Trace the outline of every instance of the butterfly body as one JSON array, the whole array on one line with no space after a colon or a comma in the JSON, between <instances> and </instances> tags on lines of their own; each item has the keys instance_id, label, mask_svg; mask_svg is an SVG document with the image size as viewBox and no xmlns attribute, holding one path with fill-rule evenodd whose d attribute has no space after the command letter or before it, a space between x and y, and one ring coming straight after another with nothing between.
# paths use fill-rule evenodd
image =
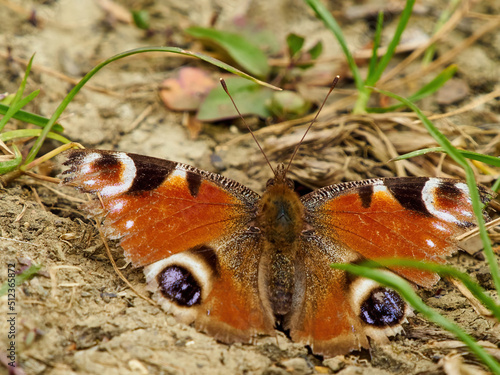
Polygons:
<instances>
[{"instance_id":1,"label":"butterfly body","mask_svg":"<svg viewBox=\"0 0 500 375\"><path fill-rule=\"evenodd\" d=\"M295 290L295 270L300 243L299 239L304 229L303 214L303 206L298 195L293 189L293 183L285 177L284 168L281 164L276 177L268 181L266 190L259 202L256 223L258 230L262 233L263 241L260 271L262 275L260 289L263 296L268 299L274 316L285 316L290 312Z\"/></svg>"},{"instance_id":2,"label":"butterfly body","mask_svg":"<svg viewBox=\"0 0 500 375\"><path fill-rule=\"evenodd\" d=\"M352 277L343 271L330 269L330 263L348 263L387 257L406 257L442 263L457 247L455 237L475 223L466 184L458 180L430 178L402 178L376 179L328 186L301 197L296 194L283 166L278 167L275 177L269 181L262 197L240 184L227 178L180 163L126 153L98 150L71 150L68 155L65 183L74 185L87 192L100 193L101 199L86 207L91 214L103 218L106 236L120 239L125 255L135 266L143 266L148 286L161 306L182 322L190 324L224 342L252 342L257 335L275 335L275 325L282 326L294 341L310 345L315 353L330 356L369 346L368 337L381 341L399 331L408 309L396 293L369 280ZM418 285L431 287L438 279L437 275L413 269L394 267L390 269ZM481 187L482 200L487 203L494 195Z\"/></svg>"}]
</instances>

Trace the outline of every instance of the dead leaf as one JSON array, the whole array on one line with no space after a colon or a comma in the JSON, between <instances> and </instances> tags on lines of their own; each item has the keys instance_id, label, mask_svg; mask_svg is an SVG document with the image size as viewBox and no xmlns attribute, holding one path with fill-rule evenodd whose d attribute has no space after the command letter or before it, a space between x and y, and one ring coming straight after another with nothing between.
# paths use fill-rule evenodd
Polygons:
<instances>
[{"instance_id":1,"label":"dead leaf","mask_svg":"<svg viewBox=\"0 0 500 375\"><path fill-rule=\"evenodd\" d=\"M449 105L460 101L468 97L470 92L470 88L466 81L462 79L453 78L448 81L442 88L437 91L436 100L438 104L445 105Z\"/></svg>"},{"instance_id":2,"label":"dead leaf","mask_svg":"<svg viewBox=\"0 0 500 375\"><path fill-rule=\"evenodd\" d=\"M193 111L197 110L203 100L206 96L218 83L204 71L197 68L187 67L179 70L178 77L165 80L160 87L160 96L164 104L170 109L176 111Z\"/></svg>"}]
</instances>

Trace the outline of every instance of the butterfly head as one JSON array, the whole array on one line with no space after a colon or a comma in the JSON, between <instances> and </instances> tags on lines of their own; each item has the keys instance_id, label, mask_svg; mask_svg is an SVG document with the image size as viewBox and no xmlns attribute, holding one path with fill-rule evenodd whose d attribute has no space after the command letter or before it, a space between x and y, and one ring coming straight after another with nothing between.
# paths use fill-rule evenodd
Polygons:
<instances>
[{"instance_id":1,"label":"butterfly head","mask_svg":"<svg viewBox=\"0 0 500 375\"><path fill-rule=\"evenodd\" d=\"M286 174L287 170L284 165L285 164L280 163L275 170L273 170L275 175L274 178L269 179L266 184L266 190L270 190L271 187L281 186L284 188L288 188L288 189L293 191L294 189L294 182L286 177Z\"/></svg>"}]
</instances>

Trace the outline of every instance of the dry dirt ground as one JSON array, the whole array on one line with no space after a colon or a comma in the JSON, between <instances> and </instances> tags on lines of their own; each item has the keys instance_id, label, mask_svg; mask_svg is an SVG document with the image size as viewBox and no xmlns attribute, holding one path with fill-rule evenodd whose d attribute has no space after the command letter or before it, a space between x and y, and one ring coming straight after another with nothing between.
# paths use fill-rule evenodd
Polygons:
<instances>
[{"instance_id":1,"label":"dry dirt ground","mask_svg":"<svg viewBox=\"0 0 500 375\"><path fill-rule=\"evenodd\" d=\"M14 261L18 269L34 263L43 266L38 275L16 289L18 374L167 374L298 374L321 373L358 374L429 374L454 373L465 364L478 374L481 368L477 360L447 333L427 322L417 314L405 326L405 333L394 338L389 345L374 347L369 351L324 360L309 353L306 347L290 342L282 333L277 338L261 338L253 345L224 345L186 325L178 324L164 312L140 298L121 281L112 269L94 224L78 208L78 201L87 198L71 190L23 178L0 190L0 281L7 280L7 262ZM243 17L272 31L280 42L291 31L307 36L311 44L321 39L325 46L325 70L345 72L337 43L300 0L261 1L173 0L160 1L148 0L118 2L127 9L148 9L156 32L150 35L104 10L105 1L48 0L32 1L0 0L0 92L15 92L25 67L24 61L36 52L33 71L28 82L28 91L41 89L40 96L27 108L48 118L72 86L66 77L80 77L100 61L122 51L146 45L171 45L192 46L181 30L190 25L208 26L214 14L218 12L217 27L228 30L235 19ZM214 147L235 138L241 134L236 126L207 125L197 139L189 139L182 114L168 111L158 100L158 85L183 65L204 65L171 55L138 55L112 64L89 83L94 87L80 92L62 116L66 136L86 146L140 153L188 163L213 171L224 169L224 174L260 191L270 172L254 144L247 139L224 149L214 158ZM450 112L498 89L500 78L500 24L452 58L459 68L458 83L469 91L453 103L437 102L435 97L420 104L427 110L437 113ZM379 138L360 131L349 142L332 137L330 149L305 148L299 160L315 160L316 166L333 165L344 171L324 176L313 168L311 172L332 183L344 179L396 174L397 170L371 158L378 153L369 146ZM493 323L475 312L467 300L446 281L440 281L434 289L420 292L428 304L455 321L476 338L495 349L499 342L499 330ZM498 155L500 149L498 136L500 103L494 99L448 120L444 125L452 128L451 135L468 145ZM397 7L397 2L377 2L349 1L334 9L352 48L356 50L366 46L371 34L363 15L371 6ZM438 53L443 55L492 20L495 16L481 17L464 18L438 45ZM430 0L418 3L409 28L428 35L447 2ZM453 264L477 277L486 289L493 289L483 258L460 253L452 259ZM128 280L143 294L147 295L142 272L125 265L119 247L112 243L112 251ZM4 361L8 341L7 298L0 298L0 357ZM496 0L471 4L473 12L499 16L500 2ZM348 77L333 102L350 93L353 86ZM421 159L420 169L431 173L426 166L439 164L440 158ZM346 169L351 153L360 162ZM36 10L36 26L28 21L32 10ZM486 132L484 137L472 138L477 129ZM277 129L269 138L269 145L280 135ZM396 14L389 22L389 30L395 27ZM399 141L401 152L410 140ZM56 172L60 167L57 160L52 166ZM447 174L460 173L451 167Z\"/></svg>"}]
</instances>

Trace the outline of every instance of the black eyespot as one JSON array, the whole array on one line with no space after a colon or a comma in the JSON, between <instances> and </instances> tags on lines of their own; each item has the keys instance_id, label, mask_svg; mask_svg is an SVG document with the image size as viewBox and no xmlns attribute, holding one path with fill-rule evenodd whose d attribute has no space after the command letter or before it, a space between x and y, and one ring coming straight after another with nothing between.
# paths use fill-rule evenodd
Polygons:
<instances>
[{"instance_id":1,"label":"black eyespot","mask_svg":"<svg viewBox=\"0 0 500 375\"><path fill-rule=\"evenodd\" d=\"M164 297L169 299L181 306L191 306L201 303L201 287L198 282L188 270L179 266L173 265L165 268L158 276L158 283L160 290Z\"/></svg>"},{"instance_id":2,"label":"black eyespot","mask_svg":"<svg viewBox=\"0 0 500 375\"><path fill-rule=\"evenodd\" d=\"M366 323L378 327L398 325L404 317L405 313L405 304L401 297L397 293L390 289L382 287L373 289L369 296L362 304L360 310L360 318Z\"/></svg>"}]
</instances>

